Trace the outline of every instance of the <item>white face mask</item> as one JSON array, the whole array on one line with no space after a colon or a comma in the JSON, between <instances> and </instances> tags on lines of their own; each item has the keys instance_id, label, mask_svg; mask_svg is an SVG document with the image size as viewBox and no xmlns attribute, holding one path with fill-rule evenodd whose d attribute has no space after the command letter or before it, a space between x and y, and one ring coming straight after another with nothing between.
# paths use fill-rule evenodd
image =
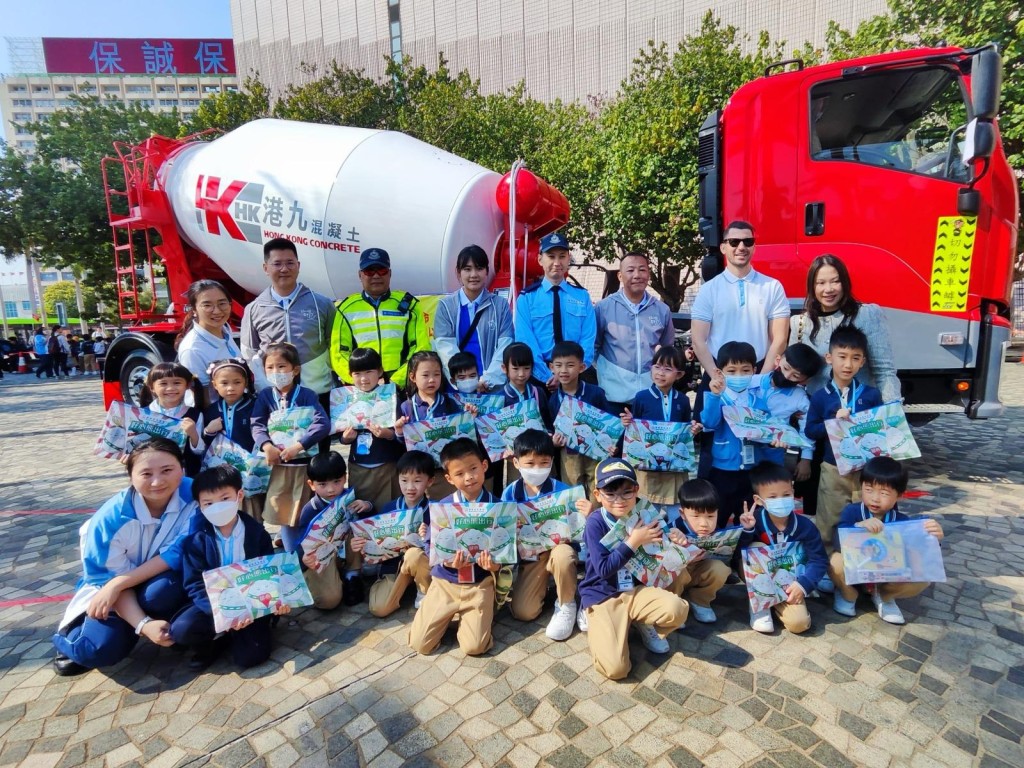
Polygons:
<instances>
[{"instance_id":1,"label":"white face mask","mask_svg":"<svg viewBox=\"0 0 1024 768\"><path fill-rule=\"evenodd\" d=\"M291 384L294 378L294 372L277 372L273 373L269 373L265 376L271 385L279 390Z\"/></svg>"},{"instance_id":2,"label":"white face mask","mask_svg":"<svg viewBox=\"0 0 1024 768\"><path fill-rule=\"evenodd\" d=\"M216 502L201 509L202 515L213 525L218 527L226 525L237 515L238 505L236 500L229 500Z\"/></svg>"},{"instance_id":3,"label":"white face mask","mask_svg":"<svg viewBox=\"0 0 1024 768\"><path fill-rule=\"evenodd\" d=\"M782 519L787 518L793 513L795 506L795 501L793 497L782 497L778 498L764 499L763 504L769 515Z\"/></svg>"},{"instance_id":4,"label":"white face mask","mask_svg":"<svg viewBox=\"0 0 1024 768\"><path fill-rule=\"evenodd\" d=\"M533 487L539 487L549 478L551 471L551 467L545 468L519 468L519 471L525 483Z\"/></svg>"},{"instance_id":5,"label":"white face mask","mask_svg":"<svg viewBox=\"0 0 1024 768\"><path fill-rule=\"evenodd\" d=\"M478 377L456 380L455 385L459 392L465 394L471 394L476 392L478 387L479 381Z\"/></svg>"}]
</instances>

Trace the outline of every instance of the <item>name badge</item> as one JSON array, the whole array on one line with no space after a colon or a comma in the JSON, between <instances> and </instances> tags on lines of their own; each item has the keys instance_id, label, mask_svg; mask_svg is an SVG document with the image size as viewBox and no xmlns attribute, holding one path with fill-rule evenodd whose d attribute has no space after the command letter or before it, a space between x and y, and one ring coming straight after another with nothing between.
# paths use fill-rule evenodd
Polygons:
<instances>
[{"instance_id":1,"label":"name badge","mask_svg":"<svg viewBox=\"0 0 1024 768\"><path fill-rule=\"evenodd\" d=\"M751 466L755 463L755 456L754 445L744 439L742 446L741 460L744 467Z\"/></svg>"},{"instance_id":2,"label":"name badge","mask_svg":"<svg viewBox=\"0 0 1024 768\"><path fill-rule=\"evenodd\" d=\"M471 563L470 565L462 567L458 569L458 584L474 584L474 567Z\"/></svg>"},{"instance_id":3,"label":"name badge","mask_svg":"<svg viewBox=\"0 0 1024 768\"><path fill-rule=\"evenodd\" d=\"M618 587L618 591L622 592L631 590L634 585L633 576L624 568L618 571L617 575Z\"/></svg>"},{"instance_id":4,"label":"name badge","mask_svg":"<svg viewBox=\"0 0 1024 768\"><path fill-rule=\"evenodd\" d=\"M364 456L369 454L373 439L372 433L361 431L358 434L356 442L356 454L359 455Z\"/></svg>"}]
</instances>

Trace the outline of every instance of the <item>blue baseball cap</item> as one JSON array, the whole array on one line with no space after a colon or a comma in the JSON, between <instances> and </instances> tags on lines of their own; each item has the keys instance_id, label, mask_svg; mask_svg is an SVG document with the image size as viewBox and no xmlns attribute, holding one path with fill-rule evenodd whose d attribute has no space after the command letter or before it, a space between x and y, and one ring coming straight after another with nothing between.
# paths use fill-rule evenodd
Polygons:
<instances>
[{"instance_id":1,"label":"blue baseball cap","mask_svg":"<svg viewBox=\"0 0 1024 768\"><path fill-rule=\"evenodd\" d=\"M602 489L619 480L626 480L638 486L636 471L629 462L619 458L609 458L600 462L596 470L596 488Z\"/></svg>"},{"instance_id":2,"label":"blue baseball cap","mask_svg":"<svg viewBox=\"0 0 1024 768\"><path fill-rule=\"evenodd\" d=\"M543 237L540 242L540 253L545 253L554 249L562 249L569 250L570 247L567 239L561 232L556 232Z\"/></svg>"},{"instance_id":3,"label":"blue baseball cap","mask_svg":"<svg viewBox=\"0 0 1024 768\"><path fill-rule=\"evenodd\" d=\"M382 268L391 269L390 258L388 252L380 248L371 248L362 252L359 263L359 270L361 271L373 268Z\"/></svg>"}]
</instances>

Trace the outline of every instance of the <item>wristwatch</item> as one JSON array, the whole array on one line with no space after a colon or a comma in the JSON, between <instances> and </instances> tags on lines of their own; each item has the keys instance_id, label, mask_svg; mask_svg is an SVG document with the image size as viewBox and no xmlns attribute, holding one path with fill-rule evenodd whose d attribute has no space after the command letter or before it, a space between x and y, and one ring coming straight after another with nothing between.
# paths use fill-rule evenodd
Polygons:
<instances>
[{"instance_id":1,"label":"wristwatch","mask_svg":"<svg viewBox=\"0 0 1024 768\"><path fill-rule=\"evenodd\" d=\"M150 616L144 616L135 627L135 635L140 636L145 625L153 620Z\"/></svg>"}]
</instances>

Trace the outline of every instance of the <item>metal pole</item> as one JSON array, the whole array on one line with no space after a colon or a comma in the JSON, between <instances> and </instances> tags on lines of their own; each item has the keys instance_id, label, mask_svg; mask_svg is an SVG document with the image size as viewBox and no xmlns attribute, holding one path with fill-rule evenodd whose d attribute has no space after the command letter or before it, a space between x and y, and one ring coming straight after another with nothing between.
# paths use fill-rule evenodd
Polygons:
<instances>
[{"instance_id":1,"label":"metal pole","mask_svg":"<svg viewBox=\"0 0 1024 768\"><path fill-rule=\"evenodd\" d=\"M80 321L80 330L85 335L88 331L88 324L85 317L85 312L84 301L80 281L76 271L74 274L74 282L77 308Z\"/></svg>"},{"instance_id":2,"label":"metal pole","mask_svg":"<svg viewBox=\"0 0 1024 768\"><path fill-rule=\"evenodd\" d=\"M6 340L10 334L9 333L8 320L6 312L5 301L3 290L3 284L0 280L0 318L2 318L3 332L3 339Z\"/></svg>"}]
</instances>

